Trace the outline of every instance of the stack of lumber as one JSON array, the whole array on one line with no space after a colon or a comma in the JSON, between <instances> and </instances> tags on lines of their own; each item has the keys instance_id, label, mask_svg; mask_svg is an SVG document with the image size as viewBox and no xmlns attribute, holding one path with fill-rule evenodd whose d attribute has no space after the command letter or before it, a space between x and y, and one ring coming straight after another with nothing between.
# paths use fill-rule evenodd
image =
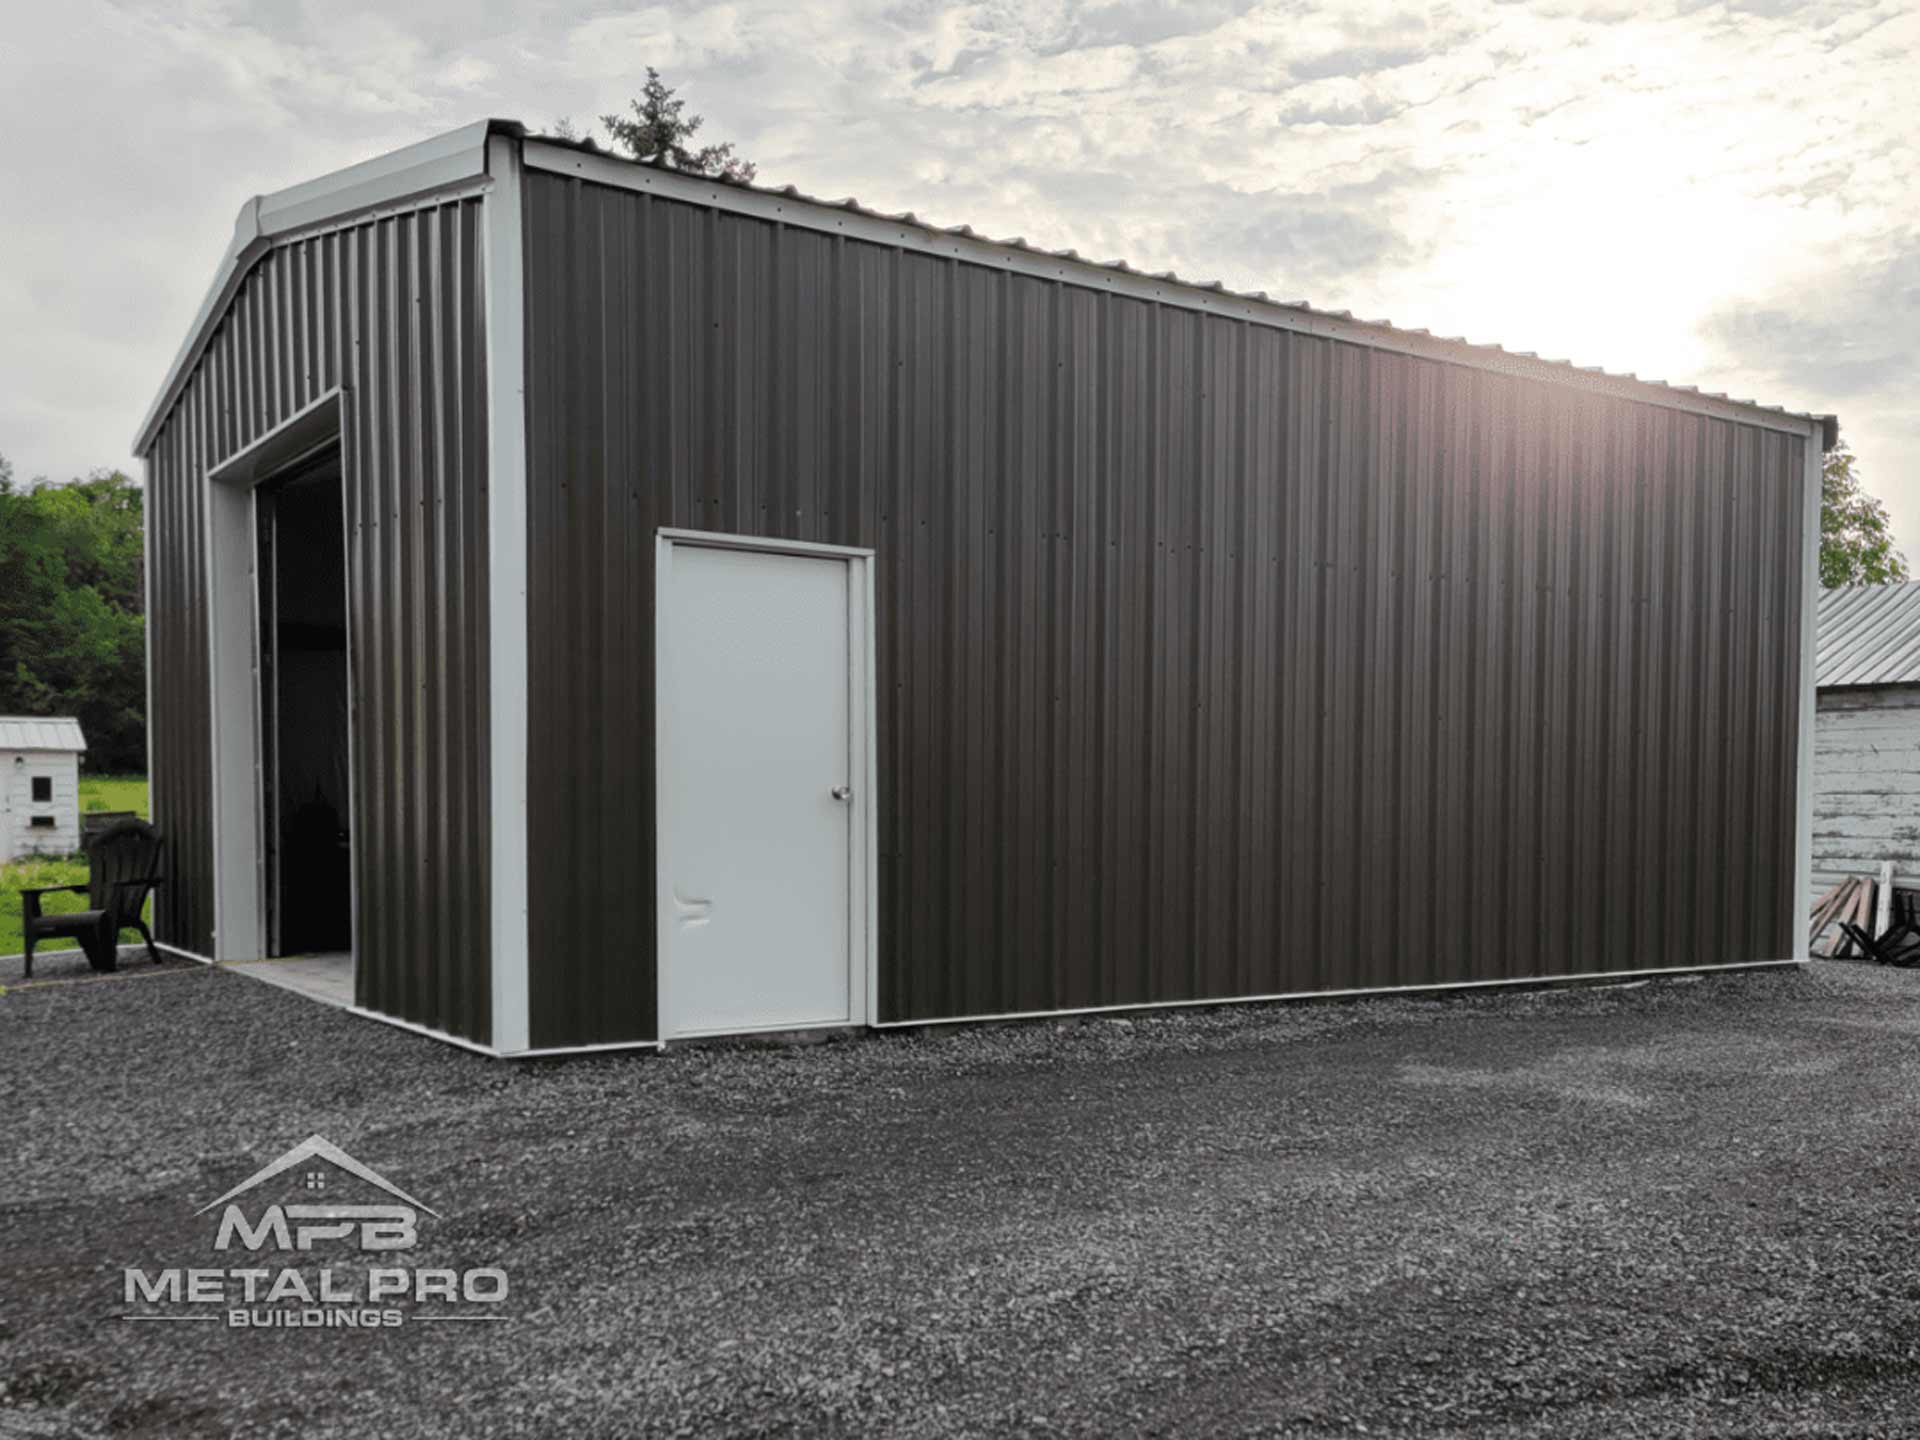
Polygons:
<instances>
[{"instance_id":1,"label":"stack of lumber","mask_svg":"<svg viewBox=\"0 0 1920 1440\"><path fill-rule=\"evenodd\" d=\"M1810 925L1810 954L1831 958L1847 958L1858 949L1839 927L1844 922L1850 922L1864 929L1874 925L1874 910L1877 888L1875 881L1866 877L1852 877L1842 881L1824 894L1815 904Z\"/></svg>"},{"instance_id":2,"label":"stack of lumber","mask_svg":"<svg viewBox=\"0 0 1920 1440\"><path fill-rule=\"evenodd\" d=\"M1883 863L1878 881L1864 876L1845 879L1821 896L1814 906L1810 923L1809 954L1828 958L1866 958L1878 963L1909 967L1920 965L1920 892L1895 889L1892 863Z\"/></svg>"}]
</instances>

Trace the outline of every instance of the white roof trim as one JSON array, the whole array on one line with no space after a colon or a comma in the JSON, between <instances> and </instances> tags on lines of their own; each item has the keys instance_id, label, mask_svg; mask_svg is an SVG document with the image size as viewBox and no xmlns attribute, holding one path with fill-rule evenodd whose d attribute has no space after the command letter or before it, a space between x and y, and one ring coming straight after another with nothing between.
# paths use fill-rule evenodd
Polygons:
<instances>
[{"instance_id":1,"label":"white roof trim","mask_svg":"<svg viewBox=\"0 0 1920 1440\"><path fill-rule=\"evenodd\" d=\"M1172 273L1148 274L1118 262L1093 262L1071 251L1040 250L1021 239L995 240L965 226L939 227L910 214L888 215L866 209L853 200L827 201L798 192L688 175L603 152L592 144L526 135L523 144L524 167L758 218L1104 291L1399 353L1573 388L1805 437L1829 449L1838 433L1836 420L1731 397L1465 341L1268 297L1186 280Z\"/></svg>"},{"instance_id":2,"label":"white roof trim","mask_svg":"<svg viewBox=\"0 0 1920 1440\"><path fill-rule=\"evenodd\" d=\"M408 198L457 187L486 174L486 137L507 122L484 120L242 204L235 222L234 232L188 334L134 439L133 454L145 456L193 367L247 272L277 237Z\"/></svg>"},{"instance_id":3,"label":"white roof trim","mask_svg":"<svg viewBox=\"0 0 1920 1440\"><path fill-rule=\"evenodd\" d=\"M242 206L227 250L190 331L134 440L134 453L144 458L200 354L254 262L279 238L406 200L458 188L487 176L487 139L498 132L522 141L525 166L892 244L1290 329L1491 371L1557 383L1811 438L1830 449L1837 435L1837 421L1680 386L1620 375L1366 320L1166 275L1150 276L1126 267L977 235L966 226L942 230L914 217L881 215L850 202L823 201L792 191L718 183L630 162L586 146L530 136L516 121L485 120L266 196L256 197Z\"/></svg>"}]
</instances>

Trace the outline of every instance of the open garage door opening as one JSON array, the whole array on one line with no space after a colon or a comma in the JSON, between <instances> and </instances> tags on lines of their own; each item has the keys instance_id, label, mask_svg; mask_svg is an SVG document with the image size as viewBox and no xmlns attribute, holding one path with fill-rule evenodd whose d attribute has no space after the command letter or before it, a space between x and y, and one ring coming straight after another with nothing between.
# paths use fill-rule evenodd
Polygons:
<instances>
[{"instance_id":1,"label":"open garage door opening","mask_svg":"<svg viewBox=\"0 0 1920 1440\"><path fill-rule=\"evenodd\" d=\"M348 655L344 520L338 449L332 446L323 455L263 484L256 493L259 593L266 929L270 956L348 952L352 943L351 836Z\"/></svg>"}]
</instances>

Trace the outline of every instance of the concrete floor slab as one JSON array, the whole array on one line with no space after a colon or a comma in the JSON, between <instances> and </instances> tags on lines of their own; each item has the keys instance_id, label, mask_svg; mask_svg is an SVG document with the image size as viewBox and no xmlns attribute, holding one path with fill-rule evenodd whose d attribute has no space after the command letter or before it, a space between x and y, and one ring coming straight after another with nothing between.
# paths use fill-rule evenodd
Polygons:
<instances>
[{"instance_id":1,"label":"concrete floor slab","mask_svg":"<svg viewBox=\"0 0 1920 1440\"><path fill-rule=\"evenodd\" d=\"M351 1007L354 1001L353 969L352 958L349 954L325 954L321 955L278 958L227 964L225 968L334 1006Z\"/></svg>"}]
</instances>

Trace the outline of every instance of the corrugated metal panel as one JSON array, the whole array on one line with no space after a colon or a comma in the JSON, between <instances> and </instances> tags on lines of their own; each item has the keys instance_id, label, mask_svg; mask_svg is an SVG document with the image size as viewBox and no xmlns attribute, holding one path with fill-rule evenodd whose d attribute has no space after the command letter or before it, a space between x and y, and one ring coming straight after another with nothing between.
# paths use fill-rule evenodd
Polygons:
<instances>
[{"instance_id":1,"label":"corrugated metal panel","mask_svg":"<svg viewBox=\"0 0 1920 1440\"><path fill-rule=\"evenodd\" d=\"M885 1020L1772 959L1792 953L1801 441L1774 431L1131 299L538 173L527 179L532 681L533 1043L629 1039L653 1034L652 532L662 524L874 547L878 556L881 1010Z\"/></svg>"},{"instance_id":2,"label":"corrugated metal panel","mask_svg":"<svg viewBox=\"0 0 1920 1440\"><path fill-rule=\"evenodd\" d=\"M1757 412L1764 416L1822 423L1830 447L1839 433L1837 416L1789 412L1782 407L1640 376L1507 349L1501 344L1471 342L1462 337L1437 337L1426 329L1400 326L1385 318L1363 319L1346 310L1327 310L1304 300L1279 300L1263 291L1234 291L1218 280L1197 282L1172 272L1143 272L1121 259L1096 262L1071 249L1050 249L1029 243L1025 237L988 237L966 224L942 226L911 212L889 213L871 209L852 197L835 200L808 195L792 185L773 187L700 177L695 183L715 194L740 194L798 203L816 212L814 227L830 233L845 224L834 216L854 216L909 228L935 242L965 240L1037 260L1065 262L1087 279L1101 278L1101 272L1139 277L1190 292L1255 303L1272 311L1292 311L1368 334L1368 340L1395 340L1467 366L1493 368L1495 372L1548 378L1628 398L1664 398L1670 403L1716 402ZM588 165L609 163L636 176L642 186L682 177L601 149L596 140L530 134L516 121L493 121L494 126L532 141L535 164L546 153L570 152ZM576 171L584 163L576 158L568 163Z\"/></svg>"},{"instance_id":3,"label":"corrugated metal panel","mask_svg":"<svg viewBox=\"0 0 1920 1440\"><path fill-rule=\"evenodd\" d=\"M354 863L358 905L356 997L360 1005L479 1041L489 1036L486 458L480 201L469 198L279 244L247 276L158 437L152 454L154 811L172 846L171 876L161 907L163 939L199 952L211 951L212 900L204 479L210 469L337 385L343 388L342 470L347 509L355 762Z\"/></svg>"},{"instance_id":4,"label":"corrugated metal panel","mask_svg":"<svg viewBox=\"0 0 1920 1440\"><path fill-rule=\"evenodd\" d=\"M1920 683L1920 583L1845 587L1822 592L1818 600L1818 653L1816 682L1819 687Z\"/></svg>"},{"instance_id":5,"label":"corrugated metal panel","mask_svg":"<svg viewBox=\"0 0 1920 1440\"><path fill-rule=\"evenodd\" d=\"M149 812L167 839L166 879L155 896L154 929L157 940L203 956L212 956L214 916L212 827L212 777L206 509L202 420L209 401L201 394L192 408L179 411L162 431L146 459L148 604Z\"/></svg>"},{"instance_id":6,"label":"corrugated metal panel","mask_svg":"<svg viewBox=\"0 0 1920 1440\"><path fill-rule=\"evenodd\" d=\"M0 750L38 750L85 751L86 743L79 722L72 717L0 717Z\"/></svg>"}]
</instances>

